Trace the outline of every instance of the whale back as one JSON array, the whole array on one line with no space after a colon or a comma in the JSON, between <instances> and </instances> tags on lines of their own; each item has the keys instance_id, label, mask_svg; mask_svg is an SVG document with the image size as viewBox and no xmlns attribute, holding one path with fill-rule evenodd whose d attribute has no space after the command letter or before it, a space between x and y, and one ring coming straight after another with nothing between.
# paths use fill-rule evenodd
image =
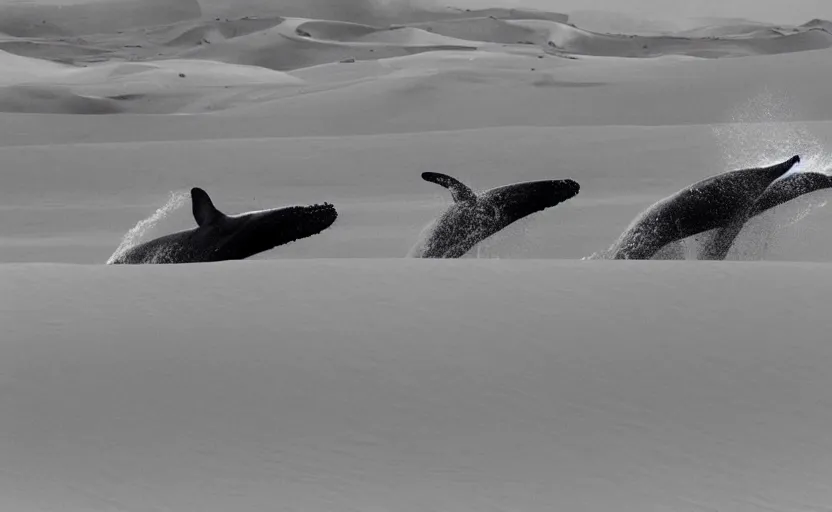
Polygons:
<instances>
[{"instance_id":1,"label":"whale back","mask_svg":"<svg viewBox=\"0 0 832 512\"><path fill-rule=\"evenodd\" d=\"M707 178L655 203L637 217L610 250L613 259L649 259L666 244L710 230L727 226L743 216L772 182L790 170L800 159L796 156L784 162L768 167L736 170Z\"/></svg>"}]
</instances>

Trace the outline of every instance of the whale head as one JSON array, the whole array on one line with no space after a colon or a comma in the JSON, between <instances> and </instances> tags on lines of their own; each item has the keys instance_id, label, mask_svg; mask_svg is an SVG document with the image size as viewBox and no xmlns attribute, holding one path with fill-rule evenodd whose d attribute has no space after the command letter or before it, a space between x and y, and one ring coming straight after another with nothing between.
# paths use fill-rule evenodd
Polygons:
<instances>
[{"instance_id":1,"label":"whale head","mask_svg":"<svg viewBox=\"0 0 832 512\"><path fill-rule=\"evenodd\" d=\"M213 261L243 259L278 246L318 234L333 224L337 218L337 212L334 206L328 203L305 206L292 206L245 213L236 215L226 215L215 208L207 193L197 187L191 190L194 217L198 225L194 238L201 240L203 246L210 247L211 255L209 259Z\"/></svg>"},{"instance_id":2,"label":"whale head","mask_svg":"<svg viewBox=\"0 0 832 512\"><path fill-rule=\"evenodd\" d=\"M577 195L580 190L579 184L571 179L547 180L517 183L492 189L481 195L478 199L478 208L494 216L496 222L501 228L535 213L555 206Z\"/></svg>"}]
</instances>

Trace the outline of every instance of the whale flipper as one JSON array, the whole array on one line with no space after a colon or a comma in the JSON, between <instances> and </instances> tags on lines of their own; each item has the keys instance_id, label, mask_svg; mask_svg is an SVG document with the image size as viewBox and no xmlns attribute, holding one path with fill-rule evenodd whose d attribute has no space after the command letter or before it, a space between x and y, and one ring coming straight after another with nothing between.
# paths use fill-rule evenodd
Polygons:
<instances>
[{"instance_id":1,"label":"whale flipper","mask_svg":"<svg viewBox=\"0 0 832 512\"><path fill-rule=\"evenodd\" d=\"M217 209L214 205L208 194L201 188L195 187L191 189L192 207L193 214L198 226L206 225L215 222L224 217L224 214Z\"/></svg>"},{"instance_id":2,"label":"whale flipper","mask_svg":"<svg viewBox=\"0 0 832 512\"><path fill-rule=\"evenodd\" d=\"M422 172L422 178L426 181L435 183L450 190L453 198L455 202L476 201L476 195L470 188L454 178L444 174L432 172Z\"/></svg>"}]
</instances>

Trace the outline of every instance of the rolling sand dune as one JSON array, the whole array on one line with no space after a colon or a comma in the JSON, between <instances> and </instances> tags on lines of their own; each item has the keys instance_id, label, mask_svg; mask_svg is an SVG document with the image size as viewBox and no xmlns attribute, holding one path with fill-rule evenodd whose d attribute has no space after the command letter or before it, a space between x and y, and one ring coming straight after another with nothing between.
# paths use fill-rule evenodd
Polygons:
<instances>
[{"instance_id":1,"label":"rolling sand dune","mask_svg":"<svg viewBox=\"0 0 832 512\"><path fill-rule=\"evenodd\" d=\"M446 49L476 49L493 52L512 52L537 51L583 56L608 56L637 58L676 55L711 58L797 52L830 47L832 38L819 19L796 28L750 23L718 24L665 35L622 35L597 33L566 23L566 16L529 11L511 10L439 11L429 21L413 21L389 25L390 19L379 19L377 24L363 24L350 21L284 16L298 11L290 5L269 16L248 16L232 18L188 17L184 21L171 13L168 22L149 27L140 22L104 33L89 34L82 29L66 30L59 34L39 33L0 42L2 49L23 55L84 64L114 59L131 61L176 58L196 58L264 67L283 71L348 60L372 60ZM105 8L100 16L110 15Z\"/></svg>"},{"instance_id":2,"label":"rolling sand dune","mask_svg":"<svg viewBox=\"0 0 832 512\"><path fill-rule=\"evenodd\" d=\"M514 24L507 20L489 16L454 20L442 20L434 22L420 24L416 25L428 31L465 40L478 41L507 44L547 44L548 40L536 30L518 24Z\"/></svg>"},{"instance_id":3,"label":"rolling sand dune","mask_svg":"<svg viewBox=\"0 0 832 512\"><path fill-rule=\"evenodd\" d=\"M618 111L627 101L618 101L627 91L617 91L615 104L603 109L574 108L564 121L548 100L549 89L624 82L623 88L645 67L600 59L596 57L682 57L713 58L803 53L832 46L832 37L817 20L800 27L777 27L758 24L717 24L670 36L609 35L591 32L537 13L504 10L501 18L474 11L443 19L390 26L279 16L189 20L110 33L67 37L11 38L0 42L0 47L11 53L89 68L90 78L114 62L144 62L158 71L126 80L121 75L85 84L76 79L67 95L113 97L152 93L158 101L131 102L106 111L144 113L193 113L238 108L260 110L259 103L280 99L281 107L302 108L312 92L318 98L342 101L341 95L366 92L383 99L390 95L384 90L441 90L441 100L461 105L473 101L489 106L492 102L467 96L459 103L433 82L493 84L496 97L531 86L532 101L521 102L516 108L508 102L498 102L513 112L499 124L540 124L534 118L548 116L549 124L585 124L580 118L594 111ZM289 106L285 87L292 77L275 81L264 72L239 67L248 66L307 75L309 67L331 65L330 71L315 72L321 79L309 89L296 89L298 106ZM27 109L17 93L2 108L8 112L50 112L50 104L56 104L55 113L85 111L51 102ZM671 60L646 68L649 79L666 72L672 82L676 67L682 70L682 81L689 82L686 71L694 66ZM436 123L438 127L418 126L414 129L473 128L465 116ZM181 69L170 77L183 73L189 78L176 85L159 70L160 61ZM181 63L202 60L213 78L196 79L194 74L205 74ZM713 116L690 118L685 107L686 119L674 118L660 123L714 122ZM731 71L733 64L715 64L712 70L744 78L748 75ZM381 65L343 71L342 66L371 60ZM406 58L425 53L440 73L428 73L425 58ZM538 113L525 111L524 106L539 103L550 103ZM450 58L461 64L464 74L445 64ZM465 110L489 112L490 108L472 105ZM612 115L621 122L640 124L638 120ZM800 55L797 66L817 58ZM30 61L25 68L42 67L40 61ZM405 93L402 101L422 101ZM264 82L276 85L273 91L264 90ZM570 98L567 104L581 106L583 102ZM420 70L409 74L403 71L413 65ZM763 63L739 65L767 68ZM468 57L451 52L476 52ZM18 74L6 80L20 83ZM524 66L529 73L514 73ZM348 108L363 101L344 103ZM509 82L517 82L514 89L507 88ZM608 74L608 67L622 73ZM479 64L464 64L466 58ZM232 65L223 69L217 62ZM88 113L102 113L97 107ZM501 62L495 70L491 62Z\"/></svg>"},{"instance_id":4,"label":"rolling sand dune","mask_svg":"<svg viewBox=\"0 0 832 512\"><path fill-rule=\"evenodd\" d=\"M628 263L378 260L371 259L233 263L141 268L59 265L0 265L0 279L13 294L0 297L6 330L0 367L5 391L0 395L4 500L22 509L227 511L296 510L549 510L556 508L633 511L727 509L788 511L824 508L830 493L830 438L828 311L829 265Z\"/></svg>"},{"instance_id":5,"label":"rolling sand dune","mask_svg":"<svg viewBox=\"0 0 832 512\"><path fill-rule=\"evenodd\" d=\"M76 94L63 87L33 86L10 86L0 88L0 111L5 112L45 113L68 114L112 114L124 111L115 100L106 98L90 97Z\"/></svg>"},{"instance_id":6,"label":"rolling sand dune","mask_svg":"<svg viewBox=\"0 0 832 512\"><path fill-rule=\"evenodd\" d=\"M694 27L687 27L687 20L647 19L643 17L629 15L623 12L613 11L602 11L585 9L569 11L568 20L552 20L554 21L567 22L593 32L600 33L649 35L663 35L701 26L707 24L703 22L694 23Z\"/></svg>"},{"instance_id":7,"label":"rolling sand dune","mask_svg":"<svg viewBox=\"0 0 832 512\"><path fill-rule=\"evenodd\" d=\"M424 2L321 0L106 0L93 1L0 2L0 509L29 512L498 511L526 512L559 510L804 512L828 509L832 499L828 298L832 292L832 191L825 188L773 208L745 223L724 262L694 261L712 231L670 244L656 259L688 261L608 262L603 253L639 213L662 198L715 173L802 156L797 172L832 172L832 39L830 23L817 18L798 26L726 18L650 19L605 12L552 13L484 3L469 9ZM201 186L227 214L300 204L333 203L339 219L320 234L263 252L245 261L192 265L105 266L115 250L196 225L187 191ZM448 173L478 191L522 181L571 178L582 186L579 196L509 226L453 262L407 258L451 201L450 192L419 177L426 171Z\"/></svg>"},{"instance_id":8,"label":"rolling sand dune","mask_svg":"<svg viewBox=\"0 0 832 512\"><path fill-rule=\"evenodd\" d=\"M335 22L309 21L302 19L290 19L270 30L259 32L220 43L202 46L182 53L183 57L208 59L260 66L277 70L289 70L345 60L371 60L445 49L475 49L476 45L472 43L436 35L410 28L378 30L368 26Z\"/></svg>"},{"instance_id":9,"label":"rolling sand dune","mask_svg":"<svg viewBox=\"0 0 832 512\"><path fill-rule=\"evenodd\" d=\"M234 38L269 29L284 22L282 17L264 19L256 18L244 18L226 21L219 20L196 23L189 23L183 27L176 26L175 28L165 27L150 33L158 38L165 35L167 38L163 44L170 46L179 46L190 47L201 44L211 44L220 41ZM177 30L178 34L171 34L172 30Z\"/></svg>"},{"instance_id":10,"label":"rolling sand dune","mask_svg":"<svg viewBox=\"0 0 832 512\"><path fill-rule=\"evenodd\" d=\"M184 109L192 102L198 102L208 95L221 98L230 94L227 89L236 86L251 88L269 86L274 93L288 87L297 87L304 84L303 80L284 73L263 68L200 60L169 60L137 63L115 62L84 67L64 66L51 62L0 53L0 65L18 71L4 75L5 87L0 86L0 112L15 112L70 114L108 114L136 111L144 113L169 113ZM205 105L204 110L212 110L213 105Z\"/></svg>"}]
</instances>

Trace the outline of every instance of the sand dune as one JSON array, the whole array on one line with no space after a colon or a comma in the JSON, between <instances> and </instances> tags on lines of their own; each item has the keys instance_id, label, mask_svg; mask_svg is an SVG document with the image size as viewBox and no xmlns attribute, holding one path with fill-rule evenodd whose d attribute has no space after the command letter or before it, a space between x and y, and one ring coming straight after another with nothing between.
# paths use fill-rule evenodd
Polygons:
<instances>
[{"instance_id":1,"label":"sand dune","mask_svg":"<svg viewBox=\"0 0 832 512\"><path fill-rule=\"evenodd\" d=\"M4 51L0 51L0 83L18 83L30 80L44 79L47 80L62 73L65 73L76 68L47 60L24 57Z\"/></svg>"},{"instance_id":2,"label":"sand dune","mask_svg":"<svg viewBox=\"0 0 832 512\"><path fill-rule=\"evenodd\" d=\"M666 35L621 35L597 33L568 23L566 15L518 9L490 9L470 10L401 8L362 2L343 6L351 15L322 0L319 4L283 3L271 9L253 2L265 11L258 15L223 18L210 9L200 19L197 12L185 16L186 5L172 4L166 9L153 9L157 18L145 20L140 14L126 17L121 9L135 9L128 3L115 3L94 11L98 17L130 18L132 25L109 25L73 9L92 9L92 4L69 4L65 20L85 20L98 26L109 26L108 33L90 33L81 25L55 29L47 18L38 37L8 37L0 42L0 49L14 54L97 69L88 76L101 72L97 64L120 61L153 63L169 61L182 69L176 74L161 69L128 79L115 75L87 85L76 80L68 94L108 98L142 98L119 106L111 112L156 113L197 113L239 108L257 110L257 104L290 97L284 86L293 80L239 68L243 65L304 74L306 69L333 64L327 71L312 71L318 78L314 87L296 90L298 103L305 103L304 94L325 92L336 102L341 87L386 96L385 89L412 90L436 87L433 81L491 83L495 93L513 81L539 88L607 84L608 78L596 79L597 57L622 58L692 57L699 58L742 57L821 50L832 46L832 36L818 19L799 27L785 27L733 20ZM447 71L444 79L426 74L400 77L412 83L383 80L391 66L400 70L413 66L397 59L428 53L442 69L452 51L477 52L480 64L507 56L514 59L510 69L527 68L532 76L510 76L487 65L473 73ZM27 109L19 92L7 94L6 111L67 113L85 111L51 102ZM180 63L204 60L212 78L195 79L201 71L183 69ZM342 70L344 64L377 60L380 66ZM285 16L301 13L331 13L333 20ZM560 58L583 59L579 64L561 72ZM20 4L19 9L54 9L57 5ZM363 12L380 23L369 24L352 21ZM439 127L472 127L467 123L453 122ZM36 12L20 11L25 18L34 21ZM414 65L424 71L426 60L414 60ZM180 72L189 76L189 80L173 80ZM370 80L378 83L354 87L358 83ZM521 110L509 118L528 116ZM539 90L531 93L545 102ZM388 24L394 17L405 23ZM7 80L17 84L23 81L13 78ZM232 65L223 69L217 62ZM609 62L618 69L624 64ZM713 122L695 119L688 122Z\"/></svg>"},{"instance_id":3,"label":"sand dune","mask_svg":"<svg viewBox=\"0 0 832 512\"><path fill-rule=\"evenodd\" d=\"M340 102L338 89L348 87L347 94L366 92L387 102L393 101L384 90L427 90L441 83L486 83L500 97L510 82L532 85L532 94L543 101L542 88L608 84L608 79L595 79L597 62L590 60L562 71L558 57L642 57L681 56L716 58L803 52L832 46L832 36L815 21L800 27L783 28L758 24L717 24L670 36L603 35L564 23L561 15L507 9L459 12L447 17L392 26L370 25L344 21L264 16L176 21L149 28L129 28L119 33L67 37L11 38L0 42L0 48L16 54L89 67L90 71L77 74L65 102L51 101L29 108L20 88L6 92L4 111L25 112L86 113L77 97L97 97L112 108L91 107L91 111L148 113L211 112L232 108L258 110L259 103L290 98L285 85L302 85L298 80L239 67L248 66L288 72L335 64L329 71L314 71L316 86L296 90L298 106L281 103L292 109L302 109L309 92ZM509 69L527 68L532 75L509 75L488 65L460 74L448 68L443 77L424 73L381 80L392 69L425 69L425 59L410 63L394 60L428 52L436 65L446 69L450 51L478 52L477 62L501 61L503 54L513 60ZM146 62L151 68L127 78L116 73L104 77L99 63L110 61ZM543 115L524 112L522 108L508 115L513 125L530 116L528 123ZM339 67L355 61L378 61L382 66L344 70ZM441 127L472 127L468 122L436 123ZM202 70L190 69L183 62L205 61ZM84 77L100 76L97 81L84 83ZM692 119L688 122L713 122L713 119ZM344 103L348 109L362 100ZM175 80L181 72L189 79ZM6 80L23 85L17 77ZM32 60L27 67L41 65ZM551 121L561 124L557 115ZM444 101L452 96L442 93ZM37 98L37 91L27 96Z\"/></svg>"},{"instance_id":4,"label":"sand dune","mask_svg":"<svg viewBox=\"0 0 832 512\"><path fill-rule=\"evenodd\" d=\"M425 32L409 30L377 30L367 26L335 22L313 21L302 19L290 19L271 29L240 37L216 44L206 45L183 52L182 56L188 58L199 58L266 67L277 70L289 70L345 60L371 60L445 49L474 49L475 45L468 42L439 37Z\"/></svg>"},{"instance_id":5,"label":"sand dune","mask_svg":"<svg viewBox=\"0 0 832 512\"><path fill-rule=\"evenodd\" d=\"M135 83L128 77L101 77L102 85L76 85L77 93L103 96L152 91L169 96L189 95L208 111L217 111L229 119L136 119L102 130L95 120L54 120L54 124L39 125L22 118L0 124L1 140L14 142L76 139L72 132L57 128L61 126L86 126L95 140L163 140L158 137L208 137L210 133L241 137L366 134L511 126L632 125L713 124L732 122L732 110L766 92L787 91L799 100L782 120L822 121L832 115L832 106L820 84L831 81L830 54L827 50L737 59L700 59L673 57L650 59L584 58L575 61L535 51L516 53L469 51L434 51L403 57L351 63L334 63L289 72L307 84L291 85L285 75L275 75L276 84L245 85L243 78L227 81L239 85L188 87L189 80L180 78L174 68L137 74ZM155 75L171 86L166 90L141 77ZM169 112L192 105L191 101L171 106ZM79 78L97 68L78 68ZM327 116L312 115L326 105ZM153 126L150 130L137 130L129 126ZM263 82L254 78L267 69L252 73L252 82ZM158 112L151 101L146 112ZM216 73L222 73L222 64L214 64ZM25 137L17 128L26 124ZM42 140L39 133L52 133Z\"/></svg>"},{"instance_id":6,"label":"sand dune","mask_svg":"<svg viewBox=\"0 0 832 512\"><path fill-rule=\"evenodd\" d=\"M112 114L124 111L115 100L106 98L83 96L72 92L66 88L55 86L9 86L0 88L0 112L50 113L63 114Z\"/></svg>"},{"instance_id":7,"label":"sand dune","mask_svg":"<svg viewBox=\"0 0 832 512\"><path fill-rule=\"evenodd\" d=\"M317 40L362 43L376 43L407 46L415 46L470 45L469 41L439 35L414 27L399 26L399 27L381 29L370 26L337 22L315 21L308 21L297 24L288 24L293 26L296 34Z\"/></svg>"},{"instance_id":8,"label":"sand dune","mask_svg":"<svg viewBox=\"0 0 832 512\"><path fill-rule=\"evenodd\" d=\"M826 20L818 19L813 19L801 26L808 28L819 28L828 31L832 31L832 22Z\"/></svg>"},{"instance_id":9,"label":"sand dune","mask_svg":"<svg viewBox=\"0 0 832 512\"><path fill-rule=\"evenodd\" d=\"M271 28L283 22L284 18L244 18L223 21L219 20L195 23L187 23L184 27L180 24L173 27L166 27L150 32L155 38L167 37L163 44L170 46L180 46L189 47L201 44L209 44L228 39L243 36ZM176 29L177 35L170 34Z\"/></svg>"},{"instance_id":10,"label":"sand dune","mask_svg":"<svg viewBox=\"0 0 832 512\"><path fill-rule=\"evenodd\" d=\"M337 511L548 511L559 508L640 512L649 509L690 510L739 508L751 512L823 509L830 493L830 388L827 296L832 285L828 264L711 264L527 261L346 260L341 259L130 268L65 265L0 265L0 283L11 293L0 296L4 337L0 370L5 382L0 404L3 503L16 509L225 511L300 510Z\"/></svg>"},{"instance_id":11,"label":"sand dune","mask_svg":"<svg viewBox=\"0 0 832 512\"><path fill-rule=\"evenodd\" d=\"M272 89L272 98L287 87L297 87L304 84L303 80L280 72L258 67L246 66L201 60L170 60L136 63L115 62L84 67L65 66L52 62L0 53L0 65L17 72L5 74L3 82L8 86L0 88L0 112L75 114L108 114L128 112L157 113L169 113L183 110L193 102L204 105L200 110L213 110L216 103L205 103L204 97L221 97L236 94L226 89L245 85L248 89L267 86Z\"/></svg>"},{"instance_id":12,"label":"sand dune","mask_svg":"<svg viewBox=\"0 0 832 512\"><path fill-rule=\"evenodd\" d=\"M300 4L281 5L269 10L270 14L224 18L167 15L152 23L155 27L144 27L140 16L121 16L135 21L131 27L100 23L96 26L113 26L107 33L89 33L81 27L51 30L49 22L42 24L44 33L7 33L27 38L6 44L6 49L30 56L49 56L43 45L53 48L52 58L88 62L110 58L150 60L160 58L195 57L242 64L252 64L283 70L352 58L369 59L403 55L417 46L422 51L456 45L495 51L487 44L553 46L559 50L579 55L636 57L654 57L658 55L691 55L702 57L736 56L792 52L829 47L829 37L819 19L799 27L783 27L747 22L725 23L656 35L624 36L598 33L567 23L566 15L516 9L438 10L426 21L414 16L402 18L392 26L394 18L371 18L378 23L361 24L346 16L338 18L339 10L329 11L323 3L320 8L334 16L328 20L297 14L318 12L318 8L301 8ZM382 12L381 6L355 6L356 11ZM119 17L119 12L102 9L100 16ZM376 48L356 47L357 43L378 44ZM451 38L445 39L418 31L422 30ZM286 16L298 20L286 23ZM305 33L307 41L297 39ZM84 39L77 39L78 34L86 34ZM72 15L65 19L84 18ZM281 54L269 59L268 54Z\"/></svg>"},{"instance_id":13,"label":"sand dune","mask_svg":"<svg viewBox=\"0 0 832 512\"><path fill-rule=\"evenodd\" d=\"M534 29L511 23L507 20L488 16L490 17L481 17L439 21L419 24L416 26L435 33L466 40L508 44L528 44L545 45L548 41Z\"/></svg>"},{"instance_id":14,"label":"sand dune","mask_svg":"<svg viewBox=\"0 0 832 512\"><path fill-rule=\"evenodd\" d=\"M708 25L677 32L676 35L694 38L742 37L745 38L768 38L781 36L785 34L773 26L761 23L748 23ZM799 29L795 28L791 30L797 31Z\"/></svg>"},{"instance_id":15,"label":"sand dune","mask_svg":"<svg viewBox=\"0 0 832 512\"><path fill-rule=\"evenodd\" d=\"M453 46L483 49L487 51L511 51L504 47L496 48L485 43L505 45L530 45L575 55L627 57L631 58L667 55L684 55L709 58L789 53L832 47L832 34L816 28L779 29L767 26L730 26L708 27L669 36L631 36L597 34L562 22L536 19L502 19L494 17L475 17L425 22L391 29L333 21L288 21L270 30L230 41L219 41L219 46L205 47L189 51L188 56L259 65L281 70L298 68L350 58L362 60L404 55L404 50L417 48L421 51L446 49ZM282 54L281 58L265 58L265 54ZM378 44L369 49L365 44ZM200 39L200 45L209 41ZM314 58L308 55L314 51Z\"/></svg>"},{"instance_id":16,"label":"sand dune","mask_svg":"<svg viewBox=\"0 0 832 512\"><path fill-rule=\"evenodd\" d=\"M567 22L596 33L624 34L633 35L665 35L689 28L685 20L652 19L630 15L624 12L616 11L603 11L587 9L569 11L568 20L552 20L556 21ZM701 22L693 24L697 27L707 23Z\"/></svg>"},{"instance_id":17,"label":"sand dune","mask_svg":"<svg viewBox=\"0 0 832 512\"><path fill-rule=\"evenodd\" d=\"M725 261L581 261L602 255L636 215L658 200L710 175L802 155L797 171L830 172L832 53L829 22L818 19L796 26L736 19L656 20L602 13L563 14L485 5L468 10L431 3L372 0L41 0L0 5L0 510L92 512L432 511L523 512L561 510L803 512L828 508L832 494L828 298L832 289L832 190L819 190L765 212L744 225ZM196 225L186 192L201 186L229 213L329 201L340 213L331 229L240 262L167 266L106 266L116 248ZM517 222L452 262L406 258L451 200L448 191L419 178L425 170L451 174L478 191L529 180L572 178L581 185L580 196ZM706 234L669 245L660 258L693 260Z\"/></svg>"}]
</instances>

